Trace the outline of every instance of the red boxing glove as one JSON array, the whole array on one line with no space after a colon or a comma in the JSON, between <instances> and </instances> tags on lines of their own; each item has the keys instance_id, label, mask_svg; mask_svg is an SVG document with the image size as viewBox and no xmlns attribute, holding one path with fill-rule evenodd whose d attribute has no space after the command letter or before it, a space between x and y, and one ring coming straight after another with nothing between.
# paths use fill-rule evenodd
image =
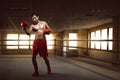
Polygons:
<instances>
[{"instance_id":1,"label":"red boxing glove","mask_svg":"<svg viewBox=\"0 0 120 80\"><path fill-rule=\"evenodd\" d=\"M26 21L22 21L21 24L22 29L24 30L26 26L27 28L28 24L29 26L28 21L24 20Z\"/></svg>"},{"instance_id":2,"label":"red boxing glove","mask_svg":"<svg viewBox=\"0 0 120 80\"><path fill-rule=\"evenodd\" d=\"M44 30L45 35L46 34L50 34L51 31L47 28Z\"/></svg>"}]
</instances>

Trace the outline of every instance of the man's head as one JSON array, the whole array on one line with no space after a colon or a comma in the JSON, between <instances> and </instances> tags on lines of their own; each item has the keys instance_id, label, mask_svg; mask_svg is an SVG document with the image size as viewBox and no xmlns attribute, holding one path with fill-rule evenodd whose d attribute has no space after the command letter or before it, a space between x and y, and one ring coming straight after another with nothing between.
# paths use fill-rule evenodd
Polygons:
<instances>
[{"instance_id":1,"label":"man's head","mask_svg":"<svg viewBox=\"0 0 120 80\"><path fill-rule=\"evenodd\" d=\"M31 18L32 16L32 20L35 24L39 22L39 15L37 14L32 14Z\"/></svg>"}]
</instances>

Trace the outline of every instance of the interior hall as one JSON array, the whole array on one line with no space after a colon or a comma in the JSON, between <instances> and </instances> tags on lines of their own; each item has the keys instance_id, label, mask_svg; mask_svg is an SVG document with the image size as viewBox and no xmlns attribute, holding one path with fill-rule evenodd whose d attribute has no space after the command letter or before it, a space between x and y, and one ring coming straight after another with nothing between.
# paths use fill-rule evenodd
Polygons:
<instances>
[{"instance_id":1,"label":"interior hall","mask_svg":"<svg viewBox=\"0 0 120 80\"><path fill-rule=\"evenodd\" d=\"M40 76L35 79L40 80L38 79L47 80L62 80L66 79L73 80L93 80L97 79L102 80L120 80L120 11L120 7L119 0L82 0L84 1L78 0L2 0L0 3L0 80L11 80L15 79L18 80L27 79L32 80L35 78L31 76L33 70L32 59L33 43L35 39L35 34L33 33L30 35L26 35L25 31L22 29L21 24L22 21L27 21L29 25L33 23L31 17L32 13L38 13L40 21L44 21L48 24L51 29L51 33L45 35L47 43L48 54L48 58L50 61L52 71L52 75L46 75L46 68L44 62L41 57L42 56L37 55L37 61L39 68Z\"/></svg>"}]
</instances>

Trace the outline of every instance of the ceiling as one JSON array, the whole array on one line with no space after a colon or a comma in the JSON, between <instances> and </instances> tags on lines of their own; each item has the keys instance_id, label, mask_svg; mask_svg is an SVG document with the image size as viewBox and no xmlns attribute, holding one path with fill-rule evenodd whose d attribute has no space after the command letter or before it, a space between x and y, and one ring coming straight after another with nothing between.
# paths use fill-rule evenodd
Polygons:
<instances>
[{"instance_id":1,"label":"ceiling","mask_svg":"<svg viewBox=\"0 0 120 80\"><path fill-rule=\"evenodd\" d=\"M37 12L40 16L40 19L45 21L48 22L49 26L51 26L52 29L58 31L72 29L82 29L94 27L99 25L111 22L112 20L111 18L120 14L120 11L119 0L118 1L116 0L2 0L0 4L1 5L0 10L0 29L20 29L20 22L23 20L29 20L27 21L31 22L30 14L33 12Z\"/></svg>"}]
</instances>

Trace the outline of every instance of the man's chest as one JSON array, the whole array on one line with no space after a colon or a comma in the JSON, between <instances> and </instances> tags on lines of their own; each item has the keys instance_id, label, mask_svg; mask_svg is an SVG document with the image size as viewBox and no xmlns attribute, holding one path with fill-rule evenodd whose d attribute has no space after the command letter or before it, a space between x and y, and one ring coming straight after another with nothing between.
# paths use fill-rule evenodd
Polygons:
<instances>
[{"instance_id":1,"label":"man's chest","mask_svg":"<svg viewBox=\"0 0 120 80\"><path fill-rule=\"evenodd\" d=\"M34 28L38 30L44 30L45 26L44 24L36 24L38 25L34 25Z\"/></svg>"}]
</instances>

